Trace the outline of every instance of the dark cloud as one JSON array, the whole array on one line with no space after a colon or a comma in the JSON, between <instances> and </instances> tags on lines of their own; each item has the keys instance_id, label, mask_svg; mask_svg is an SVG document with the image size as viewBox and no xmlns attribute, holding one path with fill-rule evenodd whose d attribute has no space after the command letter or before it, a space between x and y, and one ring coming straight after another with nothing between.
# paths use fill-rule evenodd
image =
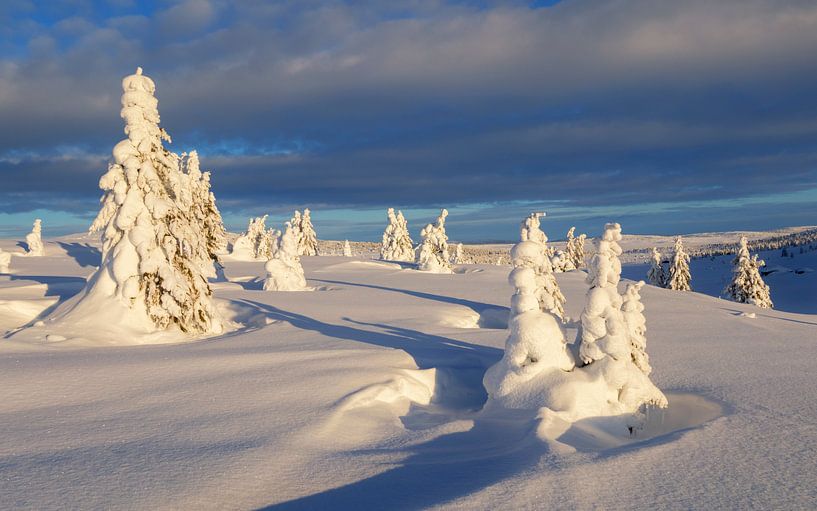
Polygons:
<instances>
[{"instance_id":1,"label":"dark cloud","mask_svg":"<svg viewBox=\"0 0 817 511\"><path fill-rule=\"evenodd\" d=\"M748 198L817 187L817 67L817 5L809 1L738 0L677 2L576 0L537 10L515 2L318 2L190 1L164 4L152 13L138 3L57 2L42 9L10 4L0 16L0 172L6 187L0 191L0 212L42 207L80 212L96 209L96 182L111 146L124 135L118 114L121 77L140 65L157 81L163 124L175 138L174 151L198 147L205 166L214 170L214 189L229 212L277 207L281 204L320 204L335 208L379 207L394 203L414 207L506 201L553 201L583 207Z\"/></svg>"}]
</instances>

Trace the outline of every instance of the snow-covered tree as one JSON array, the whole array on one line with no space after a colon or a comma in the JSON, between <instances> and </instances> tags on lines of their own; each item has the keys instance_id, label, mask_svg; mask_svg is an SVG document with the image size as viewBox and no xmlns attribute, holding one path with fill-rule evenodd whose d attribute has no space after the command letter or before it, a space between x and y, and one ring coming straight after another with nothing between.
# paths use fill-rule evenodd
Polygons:
<instances>
[{"instance_id":1,"label":"snow-covered tree","mask_svg":"<svg viewBox=\"0 0 817 511\"><path fill-rule=\"evenodd\" d=\"M584 310L581 315L580 346L579 354L583 363L588 364L609 355L618 360L630 356L629 342L623 324L621 313L622 298L617 291L617 285L620 281L621 265L619 257L623 251L618 243L621 239L621 226L616 223L608 223L602 236L595 241L596 251L588 265L588 274L586 280L590 285Z\"/></svg>"},{"instance_id":2,"label":"snow-covered tree","mask_svg":"<svg viewBox=\"0 0 817 511\"><path fill-rule=\"evenodd\" d=\"M5 252L0 248L0 273L9 273L10 269L11 253Z\"/></svg>"},{"instance_id":3,"label":"snow-covered tree","mask_svg":"<svg viewBox=\"0 0 817 511\"><path fill-rule=\"evenodd\" d=\"M657 287L665 287L667 283L667 276L663 266L662 255L655 247L653 247L651 257L651 266L647 273L647 277L650 283L651 284Z\"/></svg>"},{"instance_id":4,"label":"snow-covered tree","mask_svg":"<svg viewBox=\"0 0 817 511\"><path fill-rule=\"evenodd\" d=\"M452 259L452 264L465 264L465 259L463 245L462 243L458 243L455 248L454 256L453 254Z\"/></svg>"},{"instance_id":5,"label":"snow-covered tree","mask_svg":"<svg viewBox=\"0 0 817 511\"><path fill-rule=\"evenodd\" d=\"M227 245L226 232L221 214L217 206L215 197L211 190L211 172L200 172L200 165L197 151L191 151L187 156L186 162L187 172L193 182L193 213L196 219L200 222L202 231L205 236L208 251L213 260L217 260L217 256L225 251Z\"/></svg>"},{"instance_id":6,"label":"snow-covered tree","mask_svg":"<svg viewBox=\"0 0 817 511\"><path fill-rule=\"evenodd\" d=\"M312 256L318 255L318 249L317 238L315 230L311 220L311 213L309 208L306 208L300 216L300 223L298 226L298 230L300 234L298 247L299 255Z\"/></svg>"},{"instance_id":7,"label":"snow-covered tree","mask_svg":"<svg viewBox=\"0 0 817 511\"><path fill-rule=\"evenodd\" d=\"M750 257L747 237L741 236L738 251L733 261L733 279L724 291L727 296L736 302L753 304L761 308L772 308L773 304L770 295L770 290L761 277L760 270L765 264L764 260L759 260L756 255Z\"/></svg>"},{"instance_id":8,"label":"snow-covered tree","mask_svg":"<svg viewBox=\"0 0 817 511\"><path fill-rule=\"evenodd\" d=\"M343 256L346 257L351 257L353 256L351 247L348 240L345 240L343 246Z\"/></svg>"},{"instance_id":9,"label":"snow-covered tree","mask_svg":"<svg viewBox=\"0 0 817 511\"><path fill-rule=\"evenodd\" d=\"M149 333L175 327L192 334L216 333L222 331L222 323L212 299L212 293L202 269L203 261L210 257L206 250L198 250L195 240L202 237L200 225L192 222L179 191L188 191L184 183L186 175L180 168L180 158L163 147L163 141L170 141L168 134L160 126L154 82L138 68L135 74L124 77L121 116L125 120L127 137L113 148L113 162L99 181L104 193L101 210L91 226L91 231L102 231L102 259L100 267L89 279L85 288L56 319L72 318L82 321L89 317L101 317Z\"/></svg>"},{"instance_id":10,"label":"snow-covered tree","mask_svg":"<svg viewBox=\"0 0 817 511\"><path fill-rule=\"evenodd\" d=\"M626 290L623 299L622 310L628 333L630 344L632 361L644 374L648 376L652 370L649 363L649 357L646 352L646 319L643 313L644 309L644 305L641 301L640 291L644 284L643 280L638 282L627 284Z\"/></svg>"},{"instance_id":11,"label":"snow-covered tree","mask_svg":"<svg viewBox=\"0 0 817 511\"><path fill-rule=\"evenodd\" d=\"M520 226L520 236L522 243L515 245L511 251L511 266L516 267L527 267L533 269L537 277L538 288L537 295L541 309L564 319L564 308L565 298L560 289L554 275L554 270L547 245L548 237L541 228L540 218L545 216L545 212L533 212L524 219ZM536 248L528 243L526 241L534 243ZM538 255L534 252L538 249Z\"/></svg>"},{"instance_id":12,"label":"snow-covered tree","mask_svg":"<svg viewBox=\"0 0 817 511\"><path fill-rule=\"evenodd\" d=\"M25 238L27 246L27 255L32 256L40 256L44 255L44 247L42 241L41 234L42 230L41 219L35 219L32 230Z\"/></svg>"},{"instance_id":13,"label":"snow-covered tree","mask_svg":"<svg viewBox=\"0 0 817 511\"><path fill-rule=\"evenodd\" d=\"M300 211L295 210L293 216L290 220L291 229L294 236L297 241L298 250L300 255L300 251L303 246L303 240L302 242L303 233L301 229L302 223L302 216Z\"/></svg>"},{"instance_id":14,"label":"snow-covered tree","mask_svg":"<svg viewBox=\"0 0 817 511\"><path fill-rule=\"evenodd\" d=\"M558 317L553 314L542 310L537 296L541 289L541 282L535 270L527 265L531 257L541 261L544 257L536 241L523 241L512 248L512 253L517 254L516 260L526 259L525 265L521 264L515 267L509 275L509 282L515 291L511 299L511 314L509 322L510 333L506 341L505 349L502 359L487 371L483 380L484 386L493 398L500 399L510 394L521 385L544 372L556 370L558 372L573 370L575 364L572 354L567 348L565 335Z\"/></svg>"},{"instance_id":15,"label":"snow-covered tree","mask_svg":"<svg viewBox=\"0 0 817 511\"><path fill-rule=\"evenodd\" d=\"M445 220L448 214L447 209L442 209L438 218L436 224L429 224L420 232L422 240L418 253L417 261L419 270L435 273L450 273L452 272L445 228Z\"/></svg>"},{"instance_id":16,"label":"snow-covered tree","mask_svg":"<svg viewBox=\"0 0 817 511\"><path fill-rule=\"evenodd\" d=\"M582 233L579 237L574 237L575 227L571 227L567 234L567 241L565 250L562 254L558 250L555 255L556 259L553 260L554 268L558 271L570 271L575 269L579 269L584 266L585 252L585 247L586 235Z\"/></svg>"},{"instance_id":17,"label":"snow-covered tree","mask_svg":"<svg viewBox=\"0 0 817 511\"><path fill-rule=\"evenodd\" d=\"M276 233L273 229L267 230L266 225L267 214L261 217L250 218L248 225L247 231L236 239L233 244L232 255L235 258L245 260L267 260L271 257L275 241Z\"/></svg>"},{"instance_id":18,"label":"snow-covered tree","mask_svg":"<svg viewBox=\"0 0 817 511\"><path fill-rule=\"evenodd\" d=\"M279 246L272 258L267 261L265 268L267 275L262 288L268 291L301 291L306 289L306 281L298 252L298 238L292 224L287 222L280 240Z\"/></svg>"},{"instance_id":19,"label":"snow-covered tree","mask_svg":"<svg viewBox=\"0 0 817 511\"><path fill-rule=\"evenodd\" d=\"M687 291L691 290L691 276L689 268L690 257L685 253L681 236L675 238L674 252L672 260L670 264L666 287L673 290L678 290Z\"/></svg>"},{"instance_id":20,"label":"snow-covered tree","mask_svg":"<svg viewBox=\"0 0 817 511\"><path fill-rule=\"evenodd\" d=\"M572 258L572 263L575 269L580 269L585 266L585 252L586 234L581 234L575 239Z\"/></svg>"},{"instance_id":21,"label":"snow-covered tree","mask_svg":"<svg viewBox=\"0 0 817 511\"><path fill-rule=\"evenodd\" d=\"M409 233L406 220L401 211L395 212L393 208L388 208L387 213L389 223L383 233L380 255L382 260L410 262L415 260L414 245Z\"/></svg>"}]
</instances>

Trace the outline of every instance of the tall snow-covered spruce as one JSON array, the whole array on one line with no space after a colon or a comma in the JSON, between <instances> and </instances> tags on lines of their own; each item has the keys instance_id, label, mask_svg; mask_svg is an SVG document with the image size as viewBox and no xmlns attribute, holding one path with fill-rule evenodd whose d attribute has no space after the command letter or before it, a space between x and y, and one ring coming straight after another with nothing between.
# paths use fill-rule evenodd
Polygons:
<instances>
[{"instance_id":1,"label":"tall snow-covered spruce","mask_svg":"<svg viewBox=\"0 0 817 511\"><path fill-rule=\"evenodd\" d=\"M647 277L650 283L651 284L657 287L666 287L667 281L667 276L663 266L662 254L653 246L651 256L651 266L647 273Z\"/></svg>"},{"instance_id":2,"label":"tall snow-covered spruce","mask_svg":"<svg viewBox=\"0 0 817 511\"><path fill-rule=\"evenodd\" d=\"M584 266L585 252L585 247L586 235L582 233L579 237L574 237L575 227L571 227L567 233L566 254L567 262L562 264L563 271L568 271L572 269L579 269Z\"/></svg>"},{"instance_id":3,"label":"tall snow-covered spruce","mask_svg":"<svg viewBox=\"0 0 817 511\"><path fill-rule=\"evenodd\" d=\"M750 256L746 236L741 236L738 251L733 261L733 279L724 291L727 296L736 302L753 304L761 308L772 308L773 304L770 295L770 287L764 283L759 269L765 265L764 261L758 259L757 255Z\"/></svg>"},{"instance_id":4,"label":"tall snow-covered spruce","mask_svg":"<svg viewBox=\"0 0 817 511\"><path fill-rule=\"evenodd\" d=\"M189 177L180 167L180 158L162 145L171 138L159 125L160 120L154 82L138 68L135 74L124 77L121 116L125 121L126 138L113 148L113 162L100 180L100 187L104 192L101 210L91 226L91 232L102 231L102 259L100 267L89 279L83 291L55 313L53 320L82 324L90 318L101 318L145 334L176 328L188 334L198 335L222 332L222 321L213 302L212 293L203 270L206 261L212 262L200 221L194 220L188 209L191 191Z\"/></svg>"},{"instance_id":5,"label":"tall snow-covered spruce","mask_svg":"<svg viewBox=\"0 0 817 511\"><path fill-rule=\"evenodd\" d=\"M449 211L443 208L435 224L429 224L420 232L422 240L418 253L417 261L419 270L434 273L452 273L450 258L447 241L448 239L445 228L445 221Z\"/></svg>"},{"instance_id":6,"label":"tall snow-covered spruce","mask_svg":"<svg viewBox=\"0 0 817 511\"><path fill-rule=\"evenodd\" d=\"M679 235L675 240L673 257L670 265L665 288L666 287L673 290L691 291L691 276L689 266L690 257L684 250L682 238Z\"/></svg>"},{"instance_id":7,"label":"tall snow-covered spruce","mask_svg":"<svg viewBox=\"0 0 817 511\"><path fill-rule=\"evenodd\" d=\"M380 254L381 259L391 261L412 262L415 258L414 245L409 233L406 220L401 211L396 214L394 208L388 208L387 215L389 222L383 233Z\"/></svg>"},{"instance_id":8,"label":"tall snow-covered spruce","mask_svg":"<svg viewBox=\"0 0 817 511\"><path fill-rule=\"evenodd\" d=\"M216 204L215 197L211 190L211 172L201 172L199 159L197 151L191 151L186 157L184 166L189 183L190 197L190 205L188 212L192 223L198 226L198 230L203 236L204 249L208 256L204 270L208 277L214 277L217 271L221 269L221 264L218 256L225 251L227 245L226 232L220 212Z\"/></svg>"},{"instance_id":9,"label":"tall snow-covered spruce","mask_svg":"<svg viewBox=\"0 0 817 511\"><path fill-rule=\"evenodd\" d=\"M41 219L37 218L33 224L32 231L25 237L27 248L26 254L30 256L44 256L44 248L41 237L42 229L42 224Z\"/></svg>"}]
</instances>

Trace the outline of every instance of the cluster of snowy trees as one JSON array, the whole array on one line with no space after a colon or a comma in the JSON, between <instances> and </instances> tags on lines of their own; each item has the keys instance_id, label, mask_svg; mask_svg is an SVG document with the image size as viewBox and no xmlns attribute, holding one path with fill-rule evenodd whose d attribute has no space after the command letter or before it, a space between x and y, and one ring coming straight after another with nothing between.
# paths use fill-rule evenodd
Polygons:
<instances>
[{"instance_id":1,"label":"cluster of snowy trees","mask_svg":"<svg viewBox=\"0 0 817 511\"><path fill-rule=\"evenodd\" d=\"M551 293L544 293L541 267L536 271L545 251L539 233L523 222L523 240L512 248L513 269L508 277L514 291L511 301L510 331L503 358L486 372L483 382L492 402L507 408L537 409L544 420L557 419L570 422L589 417L607 417L622 421L621 427L637 427L643 419L643 412L646 406L667 407L665 395L648 379L651 371L646 350L646 322L639 292L644 282L629 284L623 297L616 289L620 279L621 229L618 224L606 224L604 233L596 242L596 252L589 263L587 280L589 287L576 342L568 346L561 316ZM550 303L543 306L542 297Z\"/></svg>"},{"instance_id":2,"label":"cluster of snowy trees","mask_svg":"<svg viewBox=\"0 0 817 511\"><path fill-rule=\"evenodd\" d=\"M267 275L263 285L263 290L274 291L298 291L305 290L307 286L303 268L300 262L298 231L293 226L291 222L287 222L277 244L277 248L265 265Z\"/></svg>"}]
</instances>

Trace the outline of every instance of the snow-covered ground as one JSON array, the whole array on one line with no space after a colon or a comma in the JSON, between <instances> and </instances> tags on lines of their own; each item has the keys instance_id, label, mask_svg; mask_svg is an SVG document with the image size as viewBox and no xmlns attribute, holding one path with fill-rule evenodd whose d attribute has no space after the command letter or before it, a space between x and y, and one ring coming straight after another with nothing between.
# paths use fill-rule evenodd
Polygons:
<instances>
[{"instance_id":1,"label":"snow-covered ground","mask_svg":"<svg viewBox=\"0 0 817 511\"><path fill-rule=\"evenodd\" d=\"M213 284L220 309L237 324L229 333L199 341L161 345L85 346L35 343L37 327L25 329L0 340L0 507L40 509L409 509L438 507L465 509L812 509L817 508L817 371L817 273L779 271L767 277L777 310L762 310L716 298L726 283L731 256L692 261L693 293L643 288L652 381L668 395L669 410L655 413L636 438L612 437L580 422L550 443L542 442L537 419L524 413L486 413L483 373L502 356L510 294L507 266L465 265L446 275L417 272L408 264L381 263L364 257L302 257L310 292L264 292L264 262L226 262L227 283ZM84 236L45 240L45 257L12 257L10 275L0 275L0 332L13 332L36 321L79 290L100 259L96 243ZM556 275L567 300L566 314L576 319L584 304L584 272ZM762 252L770 267L817 269L817 251L782 259ZM624 277L643 279L647 266L633 262L624 266ZM14 240L0 240L2 250L22 252Z\"/></svg>"}]
</instances>

